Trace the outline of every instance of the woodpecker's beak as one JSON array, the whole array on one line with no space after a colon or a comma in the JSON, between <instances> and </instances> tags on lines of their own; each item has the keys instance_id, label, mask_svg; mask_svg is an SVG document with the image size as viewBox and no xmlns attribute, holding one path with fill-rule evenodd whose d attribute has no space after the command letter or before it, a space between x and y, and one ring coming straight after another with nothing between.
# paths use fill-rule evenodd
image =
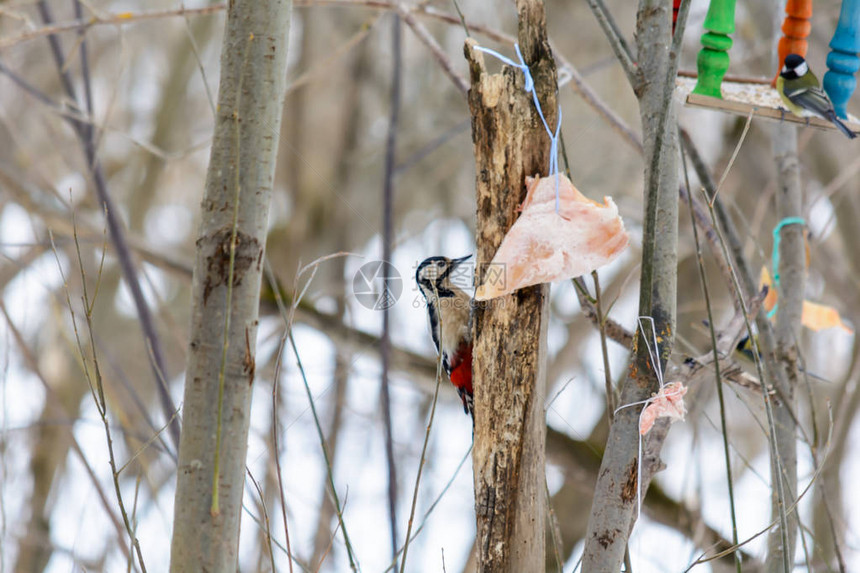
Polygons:
<instances>
[{"instance_id":1,"label":"woodpecker's beak","mask_svg":"<svg viewBox=\"0 0 860 573\"><path fill-rule=\"evenodd\" d=\"M471 254L455 259L451 259L451 269L455 268L472 257L472 254Z\"/></svg>"}]
</instances>

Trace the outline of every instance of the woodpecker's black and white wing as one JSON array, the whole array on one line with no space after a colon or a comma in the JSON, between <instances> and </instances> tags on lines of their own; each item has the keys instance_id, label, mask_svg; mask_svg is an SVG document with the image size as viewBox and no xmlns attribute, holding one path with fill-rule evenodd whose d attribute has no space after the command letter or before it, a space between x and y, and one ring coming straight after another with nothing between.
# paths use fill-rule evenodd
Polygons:
<instances>
[{"instance_id":1,"label":"woodpecker's black and white wing","mask_svg":"<svg viewBox=\"0 0 860 573\"><path fill-rule=\"evenodd\" d=\"M434 304L429 304L427 305L429 317L428 327L438 355L440 351L440 338L439 317Z\"/></svg>"}]
</instances>

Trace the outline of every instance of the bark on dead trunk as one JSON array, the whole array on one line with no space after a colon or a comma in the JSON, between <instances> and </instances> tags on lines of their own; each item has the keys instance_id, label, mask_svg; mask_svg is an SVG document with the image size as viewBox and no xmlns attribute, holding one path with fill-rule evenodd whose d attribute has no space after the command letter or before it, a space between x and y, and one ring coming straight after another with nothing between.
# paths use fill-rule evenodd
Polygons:
<instances>
[{"instance_id":1,"label":"bark on dead trunk","mask_svg":"<svg viewBox=\"0 0 860 573\"><path fill-rule=\"evenodd\" d=\"M545 423L544 419L546 339L549 285L538 285L495 300L476 309L473 370L475 393L475 429L473 458L477 530L478 571L522 572L542 569L545 558L545 475L544 471ZM487 74L482 53L473 50L474 41L467 41L465 53L470 66L471 84L469 95L477 173L477 279L481 282L503 237L518 216L517 208L525 197L525 176L548 173L550 140L535 109L531 95L524 90L524 76L519 70L505 66L501 74ZM519 43L549 125L555 126L557 119L556 68L547 42L543 1L517 1L519 20Z\"/></svg>"},{"instance_id":2,"label":"bark on dead trunk","mask_svg":"<svg viewBox=\"0 0 860 573\"><path fill-rule=\"evenodd\" d=\"M226 29L222 50L218 111L201 215L192 288L193 306L183 411L184 419L180 448L171 557L171 571L236 572L251 395L255 369L255 347L264 246L285 87L287 41L291 3L287 0L234 0L229 3ZM220 448L216 457L216 444L220 439Z\"/></svg>"}]
</instances>

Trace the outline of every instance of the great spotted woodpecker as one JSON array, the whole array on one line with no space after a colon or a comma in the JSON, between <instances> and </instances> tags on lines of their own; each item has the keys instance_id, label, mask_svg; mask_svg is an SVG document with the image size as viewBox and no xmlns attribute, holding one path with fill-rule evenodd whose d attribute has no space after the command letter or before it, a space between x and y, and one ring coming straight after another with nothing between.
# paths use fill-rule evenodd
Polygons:
<instances>
[{"instance_id":1,"label":"great spotted woodpecker","mask_svg":"<svg viewBox=\"0 0 860 573\"><path fill-rule=\"evenodd\" d=\"M442 363L451 382L456 388L463 403L464 411L473 417L472 356L472 297L452 283L452 275L458 266L472 256L454 259L438 256L425 259L418 267L416 273L416 281L427 303L431 332L437 352L441 354Z\"/></svg>"}]
</instances>

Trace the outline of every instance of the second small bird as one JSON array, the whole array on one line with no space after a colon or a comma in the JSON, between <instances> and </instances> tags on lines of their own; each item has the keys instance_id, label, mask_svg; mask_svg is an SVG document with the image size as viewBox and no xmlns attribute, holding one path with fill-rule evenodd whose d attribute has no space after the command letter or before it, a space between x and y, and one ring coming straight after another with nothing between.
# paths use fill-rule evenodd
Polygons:
<instances>
[{"instance_id":1,"label":"second small bird","mask_svg":"<svg viewBox=\"0 0 860 573\"><path fill-rule=\"evenodd\" d=\"M856 135L837 116L831 101L821 87L818 79L809 68L804 58L797 54L789 54L785 59L784 65L776 83L776 88L781 98L791 112L802 117L802 111L807 110L831 122L848 137L854 139Z\"/></svg>"}]
</instances>

